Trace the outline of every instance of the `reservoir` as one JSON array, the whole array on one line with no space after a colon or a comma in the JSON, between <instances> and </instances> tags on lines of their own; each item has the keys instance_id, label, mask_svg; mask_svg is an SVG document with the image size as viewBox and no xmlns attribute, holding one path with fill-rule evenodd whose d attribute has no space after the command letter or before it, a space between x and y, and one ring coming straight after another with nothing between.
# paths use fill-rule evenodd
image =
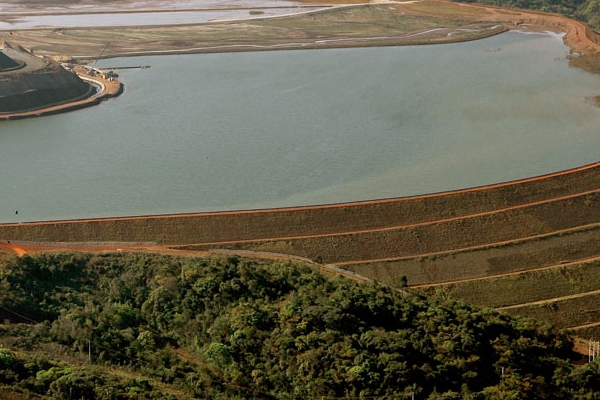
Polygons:
<instances>
[{"instance_id":1,"label":"reservoir","mask_svg":"<svg viewBox=\"0 0 600 400\"><path fill-rule=\"evenodd\" d=\"M600 77L567 66L568 49L557 35L508 33L478 41L446 45L159 56L103 60L105 66L151 65L149 69L125 69L118 72L125 87L124 95L91 108L53 116L0 123L0 222L10 222L245 209L321 204L414 195L470 187L534 176L590 163L600 160L600 109L592 104L591 97L600 94Z\"/></svg>"}]
</instances>

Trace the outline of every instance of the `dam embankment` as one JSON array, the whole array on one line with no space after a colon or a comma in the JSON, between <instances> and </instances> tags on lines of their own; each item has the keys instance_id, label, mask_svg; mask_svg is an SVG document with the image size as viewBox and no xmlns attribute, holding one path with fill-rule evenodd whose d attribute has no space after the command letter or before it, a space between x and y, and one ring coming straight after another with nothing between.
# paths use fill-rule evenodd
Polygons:
<instances>
[{"instance_id":1,"label":"dam embankment","mask_svg":"<svg viewBox=\"0 0 600 400\"><path fill-rule=\"evenodd\" d=\"M249 211L153 216L7 224L0 225L0 238L27 241L58 242L100 242L104 241L147 242L175 245L244 241L340 234L430 223L442 220L458 220L476 215L540 202L545 203L552 199L569 197L600 188L600 162L579 168L529 179L470 189L430 195L393 199L312 207L304 207ZM553 209L548 218L560 218Z\"/></svg>"}]
</instances>

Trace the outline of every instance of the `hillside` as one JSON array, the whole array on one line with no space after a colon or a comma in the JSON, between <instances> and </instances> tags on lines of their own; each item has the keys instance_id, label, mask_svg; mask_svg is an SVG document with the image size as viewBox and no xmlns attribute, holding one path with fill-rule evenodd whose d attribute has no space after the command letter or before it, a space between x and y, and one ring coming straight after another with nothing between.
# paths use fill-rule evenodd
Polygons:
<instances>
[{"instance_id":1,"label":"hillside","mask_svg":"<svg viewBox=\"0 0 600 400\"><path fill-rule=\"evenodd\" d=\"M597 243L600 233L600 164L593 164L572 170L525 180L453 192L397 199L326 206L254 211L14 224L0 225L0 238L7 238L18 252L35 251L35 247L76 249L85 246L103 246L108 249L157 246L181 250L274 253L303 258L340 268L391 286L405 286L429 293L490 307L505 307L512 314L530 316L576 331L578 336L588 339L599 336L600 317L596 305L600 280L596 269L587 267L600 257ZM537 285L531 278L533 273L540 279Z\"/></svg>"},{"instance_id":2,"label":"hillside","mask_svg":"<svg viewBox=\"0 0 600 400\"><path fill-rule=\"evenodd\" d=\"M362 285L343 278L326 278L304 265L233 258L176 257L123 252L99 254L83 253L58 253L8 258L0 264L0 346L0 394L18 392L33 396L72 399L181 399L192 398L229 399L255 398L270 399L360 398L477 399L508 398L531 399L589 399L600 384L599 363L573 366L572 340L567 334L523 319L514 319L504 314L373 285Z\"/></svg>"}]
</instances>

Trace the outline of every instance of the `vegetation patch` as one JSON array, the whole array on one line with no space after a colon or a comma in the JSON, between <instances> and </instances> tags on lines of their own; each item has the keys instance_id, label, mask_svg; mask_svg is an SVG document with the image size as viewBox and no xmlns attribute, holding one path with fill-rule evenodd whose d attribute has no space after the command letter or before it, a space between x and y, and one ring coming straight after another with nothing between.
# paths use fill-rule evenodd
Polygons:
<instances>
[{"instance_id":1,"label":"vegetation patch","mask_svg":"<svg viewBox=\"0 0 600 400\"><path fill-rule=\"evenodd\" d=\"M569 56L569 65L591 72L596 73L600 73L600 54L596 53L586 54L573 56ZM598 96L594 97L597 101Z\"/></svg>"},{"instance_id":2,"label":"vegetation patch","mask_svg":"<svg viewBox=\"0 0 600 400\"><path fill-rule=\"evenodd\" d=\"M533 322L492 311L374 285L362 285L343 278L327 279L307 266L236 258L171 257L138 253L78 254L57 253L8 259L0 264L0 318L0 382L8 392L56 398L115 399L146 398L289 399L380 397L437 399L486 398L587 399L600 384L600 364L595 362L578 368L571 363L579 357L572 351L573 341L568 334Z\"/></svg>"}]
</instances>

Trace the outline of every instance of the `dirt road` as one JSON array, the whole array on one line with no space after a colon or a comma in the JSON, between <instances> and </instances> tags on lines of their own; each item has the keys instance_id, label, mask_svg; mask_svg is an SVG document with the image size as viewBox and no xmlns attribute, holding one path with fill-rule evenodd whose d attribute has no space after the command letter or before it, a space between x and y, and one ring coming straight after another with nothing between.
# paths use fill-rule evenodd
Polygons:
<instances>
[{"instance_id":1,"label":"dirt road","mask_svg":"<svg viewBox=\"0 0 600 400\"><path fill-rule=\"evenodd\" d=\"M18 256L22 256L26 254L33 254L41 252L71 251L88 252L106 252L129 251L143 251L157 253L182 254L188 254L192 253L201 255L207 253L199 251L195 252L180 250L174 250L164 246L152 245L137 245L124 243L120 244L106 244L84 243L38 243L16 242L8 240L2 240L0 243L0 249L17 254Z\"/></svg>"}]
</instances>

